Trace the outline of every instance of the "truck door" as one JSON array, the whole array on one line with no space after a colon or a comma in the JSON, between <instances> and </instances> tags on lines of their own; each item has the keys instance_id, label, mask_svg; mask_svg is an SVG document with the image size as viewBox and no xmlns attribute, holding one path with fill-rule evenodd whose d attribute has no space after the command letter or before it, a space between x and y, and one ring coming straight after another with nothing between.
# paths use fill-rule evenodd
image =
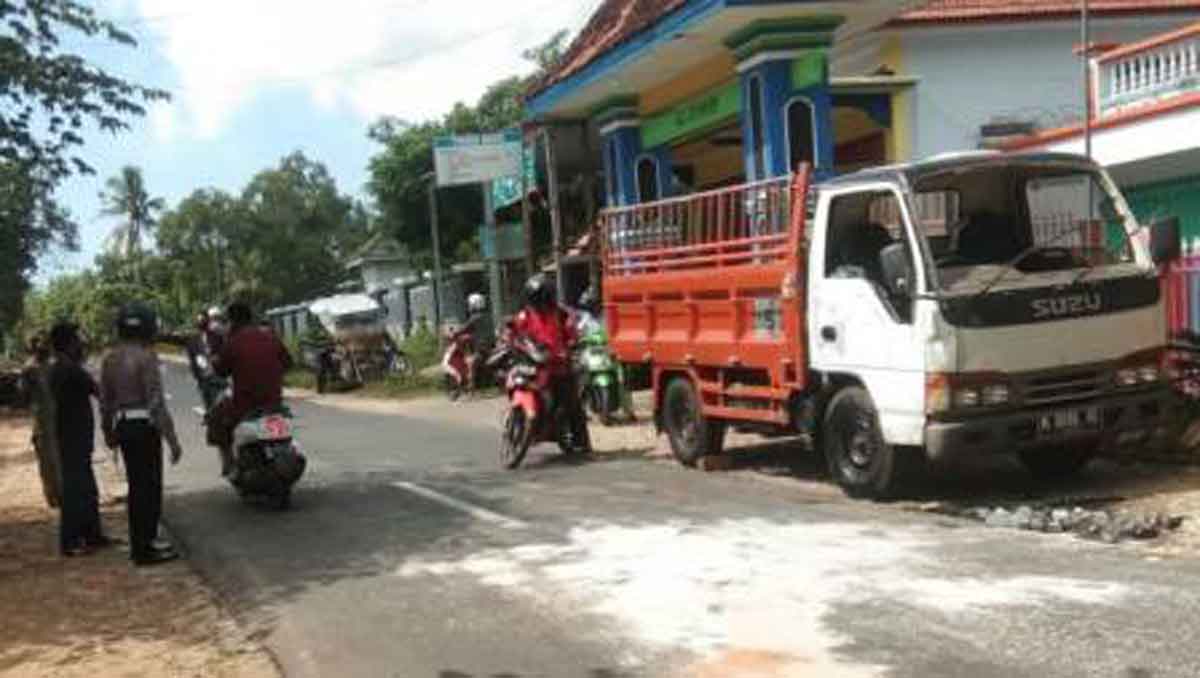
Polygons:
<instances>
[{"instance_id":1,"label":"truck door","mask_svg":"<svg viewBox=\"0 0 1200 678\"><path fill-rule=\"evenodd\" d=\"M809 327L813 368L824 373L846 375L860 380L872 396L886 440L891 444L920 445L923 441L924 409L924 343L913 321L914 302L910 294L924 285L915 254L918 250L902 195L892 184L882 184L823 190L815 221L817 226L809 275L810 304ZM914 290L901 296L889 293L884 283L878 255L884 248L898 242L906 248L917 278Z\"/></svg>"}]
</instances>

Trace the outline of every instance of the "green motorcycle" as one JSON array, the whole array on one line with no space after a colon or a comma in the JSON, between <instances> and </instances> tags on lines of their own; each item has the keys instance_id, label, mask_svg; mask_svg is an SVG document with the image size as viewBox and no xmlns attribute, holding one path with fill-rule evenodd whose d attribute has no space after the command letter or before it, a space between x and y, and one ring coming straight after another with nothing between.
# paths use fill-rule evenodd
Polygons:
<instances>
[{"instance_id":1,"label":"green motorcycle","mask_svg":"<svg viewBox=\"0 0 1200 678\"><path fill-rule=\"evenodd\" d=\"M609 351L607 333L603 323L588 313L582 311L579 315L578 327L580 339L577 348L577 361L581 394L580 400L606 427L615 424L617 411L624 408L632 421L633 417L631 404L626 399L622 367Z\"/></svg>"}]
</instances>

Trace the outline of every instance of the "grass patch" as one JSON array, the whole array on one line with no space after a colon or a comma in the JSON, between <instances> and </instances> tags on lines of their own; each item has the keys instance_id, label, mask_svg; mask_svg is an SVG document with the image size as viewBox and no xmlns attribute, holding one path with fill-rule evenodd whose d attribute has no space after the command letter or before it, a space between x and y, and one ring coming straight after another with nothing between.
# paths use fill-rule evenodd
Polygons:
<instances>
[{"instance_id":1,"label":"grass patch","mask_svg":"<svg viewBox=\"0 0 1200 678\"><path fill-rule=\"evenodd\" d=\"M285 373L284 382L285 387L292 388L315 390L316 386L316 375L311 370L303 368L294 368Z\"/></svg>"},{"instance_id":2,"label":"grass patch","mask_svg":"<svg viewBox=\"0 0 1200 678\"><path fill-rule=\"evenodd\" d=\"M441 377L431 377L418 374L410 378L388 377L381 381L372 382L353 392L367 397L407 399L431 395L437 393L441 387Z\"/></svg>"}]
</instances>

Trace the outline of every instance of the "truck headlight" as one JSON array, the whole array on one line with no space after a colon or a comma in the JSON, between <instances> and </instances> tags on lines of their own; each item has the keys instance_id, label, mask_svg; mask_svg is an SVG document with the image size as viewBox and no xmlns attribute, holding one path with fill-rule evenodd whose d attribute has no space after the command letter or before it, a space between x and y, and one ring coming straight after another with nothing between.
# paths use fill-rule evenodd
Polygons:
<instances>
[{"instance_id":1,"label":"truck headlight","mask_svg":"<svg viewBox=\"0 0 1200 678\"><path fill-rule=\"evenodd\" d=\"M1135 367L1130 367L1119 369L1116 374L1116 382L1119 387L1133 387L1158 383L1162 377L1162 371L1158 365L1152 364Z\"/></svg>"},{"instance_id":2,"label":"truck headlight","mask_svg":"<svg viewBox=\"0 0 1200 678\"><path fill-rule=\"evenodd\" d=\"M1010 404L1013 398L1011 388L1002 375L972 373L968 374L934 373L926 376L926 411L930 414L944 413L954 410L967 410L998 407Z\"/></svg>"}]
</instances>

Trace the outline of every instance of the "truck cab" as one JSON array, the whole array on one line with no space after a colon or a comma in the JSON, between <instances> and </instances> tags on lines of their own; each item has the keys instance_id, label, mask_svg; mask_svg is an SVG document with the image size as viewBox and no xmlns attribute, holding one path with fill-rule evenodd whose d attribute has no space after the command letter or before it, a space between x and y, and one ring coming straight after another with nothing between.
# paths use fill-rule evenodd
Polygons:
<instances>
[{"instance_id":1,"label":"truck cab","mask_svg":"<svg viewBox=\"0 0 1200 678\"><path fill-rule=\"evenodd\" d=\"M1016 454L1035 476L1054 479L1076 472L1098 454L1124 453L1162 444L1167 436L1172 402L1165 372L1166 320L1159 269L1180 255L1178 221L1139 224L1109 176L1090 159L1064 154L1016 155L982 152L938 157L917 163L869 169L811 186L803 168L791 182L748 186L678 201L605 212L605 309L614 351L623 361L650 366L658 418L681 462L720 452L725 428L810 433L836 481L853 496L885 497L895 493L908 469L922 461ZM715 224L695 216L717 214ZM669 242L654 234L675 232Z\"/></svg>"}]
</instances>

